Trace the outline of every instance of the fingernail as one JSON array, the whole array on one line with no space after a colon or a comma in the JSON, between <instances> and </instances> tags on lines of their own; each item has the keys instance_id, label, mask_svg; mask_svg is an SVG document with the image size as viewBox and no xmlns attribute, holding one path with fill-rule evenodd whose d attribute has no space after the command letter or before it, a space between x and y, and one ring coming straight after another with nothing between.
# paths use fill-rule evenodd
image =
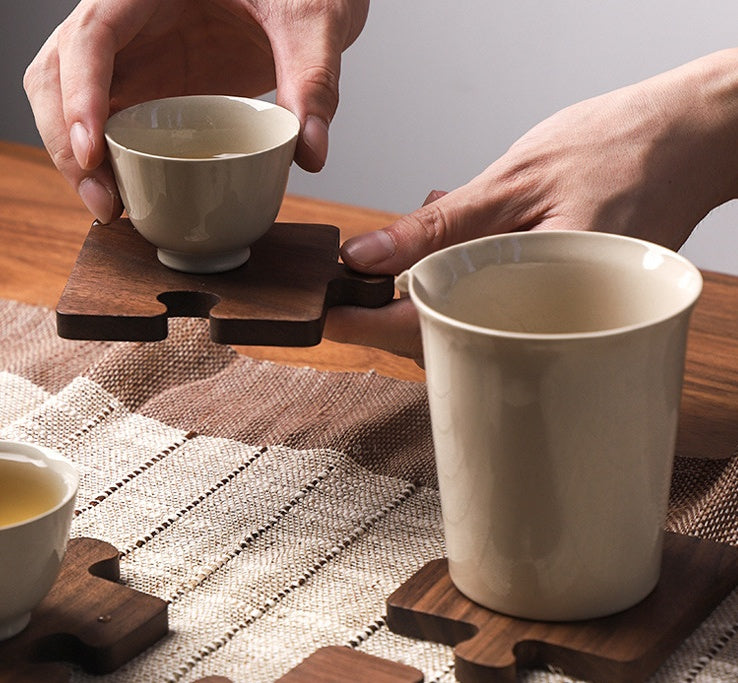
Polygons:
<instances>
[{"instance_id":1,"label":"fingernail","mask_svg":"<svg viewBox=\"0 0 738 683\"><path fill-rule=\"evenodd\" d=\"M78 193L89 210L101 223L110 223L113 217L115 198L112 193L94 178L89 177L82 180L78 188Z\"/></svg>"},{"instance_id":2,"label":"fingernail","mask_svg":"<svg viewBox=\"0 0 738 683\"><path fill-rule=\"evenodd\" d=\"M305 144L320 161L321 167L325 162L328 151L328 125L321 119L315 116L308 116L305 123L303 133L303 139Z\"/></svg>"},{"instance_id":3,"label":"fingernail","mask_svg":"<svg viewBox=\"0 0 738 683\"><path fill-rule=\"evenodd\" d=\"M77 122L72 125L70 132L70 141L75 158L79 166L83 169L88 169L89 158L91 150L91 146L90 137L85 127L81 123Z\"/></svg>"},{"instance_id":4,"label":"fingernail","mask_svg":"<svg viewBox=\"0 0 738 683\"><path fill-rule=\"evenodd\" d=\"M357 236L346 241L343 246L342 250L344 257L348 257L352 261L361 266L368 267L385 260L395 254L396 246L390 234L384 230L378 230L373 232Z\"/></svg>"}]
</instances>

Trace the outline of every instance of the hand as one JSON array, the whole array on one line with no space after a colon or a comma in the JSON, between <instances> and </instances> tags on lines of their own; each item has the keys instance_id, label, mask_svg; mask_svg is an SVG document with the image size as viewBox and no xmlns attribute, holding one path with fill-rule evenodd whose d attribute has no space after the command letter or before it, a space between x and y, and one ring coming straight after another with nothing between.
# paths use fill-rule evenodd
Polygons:
<instances>
[{"instance_id":1,"label":"hand","mask_svg":"<svg viewBox=\"0 0 738 683\"><path fill-rule=\"evenodd\" d=\"M568 107L531 129L500 158L469 183L443 196L436 192L421 209L380 230L347 241L342 248L342 257L351 268L368 273L398 274L429 253L453 244L486 235L532 229L597 230L640 237L677 249L701 219L716 206L738 195L738 76L738 51L732 50L712 55L648 80ZM417 317L409 300L401 299L381 309L335 308L329 312L325 334L333 340L371 345L418 359L422 356Z\"/></svg>"},{"instance_id":2,"label":"hand","mask_svg":"<svg viewBox=\"0 0 738 683\"><path fill-rule=\"evenodd\" d=\"M42 140L55 164L99 220L109 222L123 210L113 176L105 157L104 126L109 114L147 99L188 94L224 93L243 96L256 96L277 88L277 103L291 110L300 119L301 129L295 159L305 170L318 171L326 161L329 125L337 108L341 53L357 38L367 18L368 0L82 0L68 18L53 32L26 71L24 84Z\"/></svg>"}]
</instances>

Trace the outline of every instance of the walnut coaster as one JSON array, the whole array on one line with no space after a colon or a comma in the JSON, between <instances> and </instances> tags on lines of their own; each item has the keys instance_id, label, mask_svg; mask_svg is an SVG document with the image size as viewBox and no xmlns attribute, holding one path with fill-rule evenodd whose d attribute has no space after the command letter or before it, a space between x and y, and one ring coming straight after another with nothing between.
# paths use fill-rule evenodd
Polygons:
<instances>
[{"instance_id":1,"label":"walnut coaster","mask_svg":"<svg viewBox=\"0 0 738 683\"><path fill-rule=\"evenodd\" d=\"M278 679L277 683L343 683L421 683L424 679L423 673L413 667L394 662L343 646L327 646L318 649L294 668ZM209 676L198 680L194 683L233 683L229 678L218 676Z\"/></svg>"},{"instance_id":2,"label":"walnut coaster","mask_svg":"<svg viewBox=\"0 0 738 683\"><path fill-rule=\"evenodd\" d=\"M413 667L394 662L343 646L327 646L318 649L294 668L278 679L277 683L345 683L349 682L354 683L421 683L424 679L423 673ZM218 676L209 676L198 680L194 683L233 683L229 678Z\"/></svg>"},{"instance_id":3,"label":"walnut coaster","mask_svg":"<svg viewBox=\"0 0 738 683\"><path fill-rule=\"evenodd\" d=\"M0 642L0 683L68 683L70 676L69 667L56 662L70 662L78 664L89 673L98 674L109 673L139 654L168 633L167 603L162 600L119 584L119 553L112 545L95 539L78 538L70 540L57 580L49 593L35 610L26 629L10 639Z\"/></svg>"},{"instance_id":4,"label":"walnut coaster","mask_svg":"<svg viewBox=\"0 0 738 683\"><path fill-rule=\"evenodd\" d=\"M387 599L388 627L398 634L455 645L455 675L463 683L514 681L518 669L551 667L565 674L600 683L637 683L649 677L670 654L710 613L738 583L738 548L667 532L661 578L655 590L639 604L619 614L598 619L563 623L530 621L508 617L483 608L462 595L451 582L445 558L429 562Z\"/></svg>"},{"instance_id":5,"label":"walnut coaster","mask_svg":"<svg viewBox=\"0 0 738 683\"><path fill-rule=\"evenodd\" d=\"M422 671L400 663L394 662L343 646L329 646L320 648L279 679L277 683L313 683L317 681L324 683L344 683L348 681L355 683L422 683L424 677Z\"/></svg>"},{"instance_id":6,"label":"walnut coaster","mask_svg":"<svg viewBox=\"0 0 738 683\"><path fill-rule=\"evenodd\" d=\"M127 219L120 219L108 225L93 224L84 243L56 309L58 334L63 338L126 341L154 341L166 338L168 317L209 317L211 338L218 343L240 345L309 346L320 343L327 308L339 305L378 307L387 303L395 296L392 276L363 276L338 263L339 231L334 225L275 223L265 236L252 245L250 258L243 266L227 272L207 275L182 273L162 265L157 259L155 247L142 238Z\"/></svg>"}]
</instances>

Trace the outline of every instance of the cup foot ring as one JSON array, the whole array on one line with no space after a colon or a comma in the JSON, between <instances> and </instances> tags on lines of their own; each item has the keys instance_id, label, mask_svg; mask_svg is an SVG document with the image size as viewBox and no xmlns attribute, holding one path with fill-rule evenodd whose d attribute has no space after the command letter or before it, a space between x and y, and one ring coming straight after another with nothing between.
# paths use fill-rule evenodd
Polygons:
<instances>
[{"instance_id":1,"label":"cup foot ring","mask_svg":"<svg viewBox=\"0 0 738 683\"><path fill-rule=\"evenodd\" d=\"M196 255L161 249L157 249L158 260L164 265L174 270L189 273L197 273L201 274L225 272L240 267L250 258L250 247L233 251L212 255Z\"/></svg>"}]
</instances>

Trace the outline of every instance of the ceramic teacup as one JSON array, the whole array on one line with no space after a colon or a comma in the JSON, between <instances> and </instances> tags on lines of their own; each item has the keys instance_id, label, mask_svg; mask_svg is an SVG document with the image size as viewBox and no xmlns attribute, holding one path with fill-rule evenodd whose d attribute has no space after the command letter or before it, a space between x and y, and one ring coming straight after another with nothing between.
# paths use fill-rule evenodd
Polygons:
<instances>
[{"instance_id":1,"label":"ceramic teacup","mask_svg":"<svg viewBox=\"0 0 738 683\"><path fill-rule=\"evenodd\" d=\"M689 316L703 286L700 272L681 256L661 247L634 239L602 233L542 231L487 237L436 252L417 263L398 280L419 311L450 577L463 594L490 609L518 617L540 620L574 620L598 617L627 609L648 595L658 582L662 557L662 539L675 444Z\"/></svg>"},{"instance_id":2,"label":"ceramic teacup","mask_svg":"<svg viewBox=\"0 0 738 683\"><path fill-rule=\"evenodd\" d=\"M66 549L79 480L76 468L64 457L46 448L20 442L0 441L0 640L8 638L22 631L30 620L31 612L43 599L55 581Z\"/></svg>"},{"instance_id":3,"label":"ceramic teacup","mask_svg":"<svg viewBox=\"0 0 738 683\"><path fill-rule=\"evenodd\" d=\"M264 234L274 222L284 196L299 129L299 120L286 109L261 100L217 95L199 95L168 98L138 104L114 114L106 124L105 133L114 172L128 216L139 233L157 247L158 260L171 268L185 272L208 273L230 270L244 264L249 257L251 244Z\"/></svg>"}]
</instances>

